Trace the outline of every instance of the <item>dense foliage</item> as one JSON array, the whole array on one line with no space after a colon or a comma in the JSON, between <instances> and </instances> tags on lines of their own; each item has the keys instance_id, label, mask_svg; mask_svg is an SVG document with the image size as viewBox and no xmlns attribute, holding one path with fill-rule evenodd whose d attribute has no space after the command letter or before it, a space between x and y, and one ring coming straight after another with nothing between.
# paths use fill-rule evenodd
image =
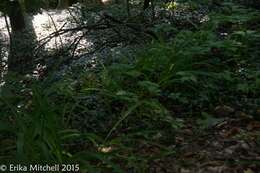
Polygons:
<instances>
[{"instance_id":1,"label":"dense foliage","mask_svg":"<svg viewBox=\"0 0 260 173\"><path fill-rule=\"evenodd\" d=\"M97 32L96 37L91 39L98 39L96 49L102 50L106 46L115 50L115 54L100 54L105 57L96 58L94 63L74 65L61 75L63 65L70 66L69 58L73 57L75 52L64 46L62 50L52 50L45 55L47 65L50 61L57 66L48 68L51 70L42 77L36 79L29 75L19 77L11 72L5 77L6 84L1 88L0 107L0 163L39 163L43 164L66 163L80 163L80 172L111 172L115 173L132 172L159 172L155 167L160 167L166 172L178 172L178 168L184 168L189 164L185 160L174 162L182 166L168 166L172 158L180 158L183 153L177 149L186 142L180 142L180 136L187 124L191 125L194 135L203 135L212 128L227 118L259 123L260 117L260 50L260 17L258 1L227 1L223 0L215 1L203 1L154 2L154 12L152 8L142 12L138 1L131 1L131 15L127 14L124 4L109 4L105 6L86 6L79 20L87 25L77 29L86 29L88 25L95 28L87 33ZM240 165L238 172L252 171L259 172L260 162L256 159L253 167L250 163L243 163L239 160L230 163L230 167ZM104 15L105 23L101 23L99 30L94 24L99 24L93 13ZM258 131L255 135L257 152L259 152L260 136ZM64 34L59 31L55 34Z\"/></svg>"}]
</instances>

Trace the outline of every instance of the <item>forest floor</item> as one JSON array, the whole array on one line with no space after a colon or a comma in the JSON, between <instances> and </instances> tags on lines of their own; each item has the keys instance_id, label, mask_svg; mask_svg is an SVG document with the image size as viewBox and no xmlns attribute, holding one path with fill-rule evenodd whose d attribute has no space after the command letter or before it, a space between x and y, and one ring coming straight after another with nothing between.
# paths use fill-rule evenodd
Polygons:
<instances>
[{"instance_id":1,"label":"forest floor","mask_svg":"<svg viewBox=\"0 0 260 173\"><path fill-rule=\"evenodd\" d=\"M252 119L245 114L240 112L241 116L240 118L226 118L210 127L200 131L201 127L194 118L189 118L184 121L184 125L176 135L176 145L172 147L175 148L176 152L173 156L167 157L164 159L155 160L153 164L153 168L151 172L157 173L162 172L173 173L171 172L190 173L234 173L238 172L247 173L256 173L260 172L260 146L259 142L260 134L260 122ZM148 152L156 152L156 148L150 147L152 148L147 148Z\"/></svg>"},{"instance_id":2,"label":"forest floor","mask_svg":"<svg viewBox=\"0 0 260 173\"><path fill-rule=\"evenodd\" d=\"M147 20L148 25L139 30L132 26L131 20L141 20L133 26L143 26L142 18L135 18L122 22L119 14L102 13L102 23L97 22L90 12L81 26L74 28L75 20L71 19L72 32L53 37L45 46L51 50L49 59L64 62L65 65L48 73L44 71L42 78L17 80L7 88L6 96L0 102L0 113L4 118L0 125L9 123L11 128L4 126L4 130L15 136L2 134L8 140L0 140L0 154L5 159L16 158L20 151L25 162L38 160L57 161L72 161L81 163L81 172L99 173L137 173L141 172L156 173L260 173L260 108L258 103L260 83L258 64L259 53L258 49L260 34L255 24L260 18L248 18L248 12L243 9L223 5L224 17L220 11L209 20L206 10L200 7L198 12L189 9L187 13L179 13L174 8L157 12L158 23ZM66 16L70 16L69 11L53 12L34 15L35 30L39 40L62 28ZM87 23L91 15L98 26L102 26L102 31L91 28L86 31L81 31L82 26L97 26ZM150 31L154 31L163 40L150 42ZM23 143L23 150L13 152L8 145L15 146ZM72 53L67 55L63 48L73 48ZM22 115L15 124L14 118L18 115ZM0 23L0 30L5 26ZM244 23L239 20L244 17Z\"/></svg>"}]
</instances>

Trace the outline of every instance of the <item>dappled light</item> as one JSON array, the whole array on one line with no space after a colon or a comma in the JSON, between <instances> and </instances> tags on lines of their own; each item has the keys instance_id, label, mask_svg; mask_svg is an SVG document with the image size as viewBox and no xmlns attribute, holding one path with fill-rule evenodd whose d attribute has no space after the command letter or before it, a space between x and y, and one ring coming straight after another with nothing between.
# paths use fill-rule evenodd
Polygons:
<instances>
[{"instance_id":1,"label":"dappled light","mask_svg":"<svg viewBox=\"0 0 260 173\"><path fill-rule=\"evenodd\" d=\"M260 3L256 0L245 1L237 0L106 0L0 0L0 172L36 172L124 173L260 173L260 168L260 36Z\"/></svg>"},{"instance_id":2,"label":"dappled light","mask_svg":"<svg viewBox=\"0 0 260 173\"><path fill-rule=\"evenodd\" d=\"M35 14L31 14L32 18L32 24L38 41L40 45L44 46L43 48L46 50L53 50L63 48L67 45L75 41L83 32L79 31L78 30L77 35L68 35L64 34L57 37L54 37L47 42L42 44L42 40L47 37L51 34L61 29L65 29L69 27L76 27L75 19L72 9L65 8L67 9L58 9L46 10L42 9L41 13ZM2 52L3 50L3 60L2 64L3 68L1 73L2 75L1 79L3 79L3 76L7 68L6 69L7 64L6 63L8 59L8 53L9 55L8 46L10 40L7 27L10 26L10 22L7 18L8 21L5 20L5 17L0 17L0 23L1 31L3 36L2 40L3 46ZM80 42L77 43L77 46L74 51L75 56L79 55L86 51L86 50L92 46L92 41L85 38L81 38ZM37 66L45 64L38 64L35 69L34 74L38 73L37 70ZM80 8L80 4L76 4L78 5L73 8ZM11 27L10 30L11 32Z\"/></svg>"}]
</instances>

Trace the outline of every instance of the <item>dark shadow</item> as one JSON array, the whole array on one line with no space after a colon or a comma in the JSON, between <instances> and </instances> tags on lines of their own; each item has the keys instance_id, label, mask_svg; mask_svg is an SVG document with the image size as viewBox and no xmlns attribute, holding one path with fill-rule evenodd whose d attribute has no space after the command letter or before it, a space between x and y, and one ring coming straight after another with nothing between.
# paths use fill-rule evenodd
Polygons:
<instances>
[{"instance_id":1,"label":"dark shadow","mask_svg":"<svg viewBox=\"0 0 260 173\"><path fill-rule=\"evenodd\" d=\"M9 5L8 16L9 17L12 31L11 30L10 49L8 60L8 70L11 71L17 72L21 74L25 74L31 70L32 70L33 66L33 50L36 44L37 39L35 31L33 26L32 19L33 17L23 12L21 5L18 1L14 1L7 4Z\"/></svg>"}]
</instances>

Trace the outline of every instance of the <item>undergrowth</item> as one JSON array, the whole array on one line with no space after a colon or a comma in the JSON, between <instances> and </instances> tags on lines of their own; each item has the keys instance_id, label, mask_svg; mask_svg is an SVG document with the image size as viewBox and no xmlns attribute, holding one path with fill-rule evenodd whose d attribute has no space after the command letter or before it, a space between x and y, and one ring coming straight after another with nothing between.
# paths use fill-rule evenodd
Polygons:
<instances>
[{"instance_id":1,"label":"undergrowth","mask_svg":"<svg viewBox=\"0 0 260 173\"><path fill-rule=\"evenodd\" d=\"M204 111L210 113L218 105L229 105L236 108L248 110L250 114L259 119L255 113L259 107L260 76L259 69L259 50L258 50L260 34L258 27L254 26L255 21L259 21L259 11L232 4L226 4L221 8L217 9L225 13L214 11L208 15L210 21L200 24L196 30L180 29L171 41L156 41L145 46L145 50L140 50L130 61L126 56L116 61L99 62L95 67L83 72L69 75L54 83L55 75L49 75L44 81L34 81L27 79L9 81L3 89L0 102L1 113L0 130L0 157L1 163L80 163L80 171L85 172L126 172L123 170L132 170L136 172L147 172L150 162L158 158L174 155L176 151L170 147L175 143L175 134L182 126L181 118L197 116L199 119ZM152 154L145 150L151 146L156 146L156 150Z\"/></svg>"}]
</instances>

